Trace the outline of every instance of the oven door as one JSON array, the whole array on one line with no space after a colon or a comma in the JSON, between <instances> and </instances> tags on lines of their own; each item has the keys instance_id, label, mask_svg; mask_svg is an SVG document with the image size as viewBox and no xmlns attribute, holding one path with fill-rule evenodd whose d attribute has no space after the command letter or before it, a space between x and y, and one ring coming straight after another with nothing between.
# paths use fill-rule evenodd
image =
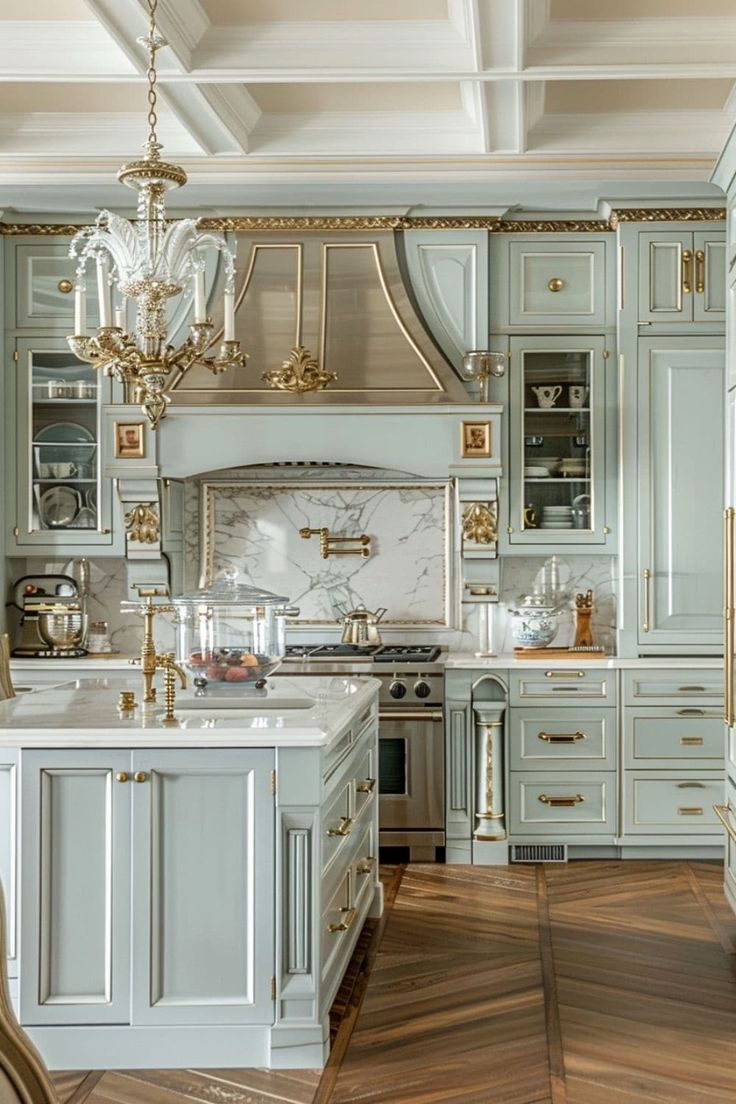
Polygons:
<instances>
[{"instance_id":1,"label":"oven door","mask_svg":"<svg viewBox=\"0 0 736 1104\"><path fill-rule=\"evenodd\" d=\"M444 738L443 711L438 708L396 710L386 709L379 711L379 821L381 830L422 829L444 829Z\"/></svg>"}]
</instances>

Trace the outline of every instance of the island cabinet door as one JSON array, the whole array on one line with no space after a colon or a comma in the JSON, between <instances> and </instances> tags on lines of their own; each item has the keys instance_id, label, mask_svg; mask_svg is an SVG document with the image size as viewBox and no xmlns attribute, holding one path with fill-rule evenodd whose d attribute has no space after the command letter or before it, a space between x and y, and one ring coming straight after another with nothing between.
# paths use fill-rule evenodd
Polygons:
<instances>
[{"instance_id":1,"label":"island cabinet door","mask_svg":"<svg viewBox=\"0 0 736 1104\"><path fill-rule=\"evenodd\" d=\"M271 989L275 961L274 898L275 799L272 792L273 750L139 751L134 753L133 816L133 1023L146 1025L272 1023L275 1007Z\"/></svg>"},{"instance_id":2,"label":"island cabinet door","mask_svg":"<svg viewBox=\"0 0 736 1104\"><path fill-rule=\"evenodd\" d=\"M24 938L21 965L21 1022L25 1024L126 1024L130 1022L130 752L119 751L23 751L22 758L21 930Z\"/></svg>"}]
</instances>

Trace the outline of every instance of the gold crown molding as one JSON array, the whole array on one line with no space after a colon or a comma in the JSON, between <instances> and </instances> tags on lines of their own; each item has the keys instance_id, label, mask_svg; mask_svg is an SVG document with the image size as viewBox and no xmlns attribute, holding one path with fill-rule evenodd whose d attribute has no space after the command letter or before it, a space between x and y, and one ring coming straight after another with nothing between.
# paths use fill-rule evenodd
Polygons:
<instances>
[{"instance_id":1,"label":"gold crown molding","mask_svg":"<svg viewBox=\"0 0 736 1104\"><path fill-rule=\"evenodd\" d=\"M592 220L500 220L497 224L490 228L493 232L502 233L547 233L564 232L591 233L610 232L612 227L608 220L602 219L594 219Z\"/></svg>"},{"instance_id":2,"label":"gold crown molding","mask_svg":"<svg viewBox=\"0 0 736 1104\"><path fill-rule=\"evenodd\" d=\"M628 222L658 222L681 221L721 221L726 219L726 209L721 207L708 207L704 208L627 208L613 209L610 218L611 229L616 229L619 223Z\"/></svg>"},{"instance_id":3,"label":"gold crown molding","mask_svg":"<svg viewBox=\"0 0 736 1104\"><path fill-rule=\"evenodd\" d=\"M726 219L726 209L721 207L699 208L618 208L613 210L609 219L544 220L504 219L497 215L479 216L395 216L391 215L283 216L238 216L200 219L200 229L223 232L367 231L390 230L441 230L484 229L494 233L598 233L614 231L621 222L722 221ZM89 224L41 224L0 222L0 235L17 236L72 236Z\"/></svg>"}]
</instances>

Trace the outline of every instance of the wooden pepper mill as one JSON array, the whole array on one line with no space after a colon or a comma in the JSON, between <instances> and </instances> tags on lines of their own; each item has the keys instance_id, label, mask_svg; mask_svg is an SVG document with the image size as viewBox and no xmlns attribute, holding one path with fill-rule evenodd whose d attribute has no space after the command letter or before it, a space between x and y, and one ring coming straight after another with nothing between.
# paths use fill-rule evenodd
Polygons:
<instances>
[{"instance_id":1,"label":"wooden pepper mill","mask_svg":"<svg viewBox=\"0 0 736 1104\"><path fill-rule=\"evenodd\" d=\"M593 610L593 592L590 588L585 594L577 593L575 600L575 647L593 647L593 642L592 632L590 623Z\"/></svg>"}]
</instances>

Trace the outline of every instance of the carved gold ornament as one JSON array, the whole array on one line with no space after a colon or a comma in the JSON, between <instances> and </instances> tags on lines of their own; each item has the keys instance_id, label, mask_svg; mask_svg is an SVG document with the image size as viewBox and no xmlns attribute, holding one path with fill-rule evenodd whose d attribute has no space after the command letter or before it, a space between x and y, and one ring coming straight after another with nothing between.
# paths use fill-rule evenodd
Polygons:
<instances>
[{"instance_id":1,"label":"carved gold ornament","mask_svg":"<svg viewBox=\"0 0 736 1104\"><path fill-rule=\"evenodd\" d=\"M471 503L465 509L462 516L462 531L463 539L474 544L488 545L497 542L497 527L495 515L487 505L482 503Z\"/></svg>"},{"instance_id":2,"label":"carved gold ornament","mask_svg":"<svg viewBox=\"0 0 736 1104\"><path fill-rule=\"evenodd\" d=\"M272 369L262 374L262 379L273 389L283 390L299 394L323 389L332 381L337 379L336 374L321 368L308 349L300 345L291 350L290 356L283 361L279 369Z\"/></svg>"},{"instance_id":3,"label":"carved gold ornament","mask_svg":"<svg viewBox=\"0 0 736 1104\"><path fill-rule=\"evenodd\" d=\"M156 544L160 538L160 521L156 511L151 503L143 503L136 505L125 514L126 535L128 540L143 544Z\"/></svg>"}]
</instances>

